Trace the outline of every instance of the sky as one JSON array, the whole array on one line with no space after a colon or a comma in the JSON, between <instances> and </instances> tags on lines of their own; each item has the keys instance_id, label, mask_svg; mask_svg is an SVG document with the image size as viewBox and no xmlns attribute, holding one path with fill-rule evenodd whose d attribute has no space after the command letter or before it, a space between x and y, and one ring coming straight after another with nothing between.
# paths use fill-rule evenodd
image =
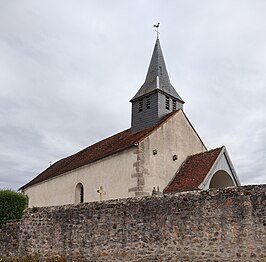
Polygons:
<instances>
[{"instance_id":1,"label":"sky","mask_svg":"<svg viewBox=\"0 0 266 262\"><path fill-rule=\"evenodd\" d=\"M32 179L57 160L74 153L100 140L130 127L131 105L129 101L144 82L156 38L156 34L153 25L160 22L160 32L159 36L171 83L185 102L184 111L209 150L225 145L242 184L266 184L266 86L266 0L152 0L87 0L0 0L0 188L17 189Z\"/></svg>"}]
</instances>

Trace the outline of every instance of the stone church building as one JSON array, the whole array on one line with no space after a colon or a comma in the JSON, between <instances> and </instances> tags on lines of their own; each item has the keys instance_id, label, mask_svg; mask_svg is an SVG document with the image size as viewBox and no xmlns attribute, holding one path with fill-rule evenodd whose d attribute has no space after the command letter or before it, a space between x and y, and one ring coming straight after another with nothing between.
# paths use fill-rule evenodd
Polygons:
<instances>
[{"instance_id":1,"label":"stone church building","mask_svg":"<svg viewBox=\"0 0 266 262\"><path fill-rule=\"evenodd\" d=\"M157 38L148 70L144 83L130 101L132 105L131 127L130 128L91 145L79 152L57 161L25 185L20 188L27 196L29 200L29 206L51 206L112 199L143 196L160 193L169 194L184 191L239 186L240 183L227 151L224 146L212 150L208 150L187 117L183 110L183 101L170 82L159 39Z\"/></svg>"}]
</instances>

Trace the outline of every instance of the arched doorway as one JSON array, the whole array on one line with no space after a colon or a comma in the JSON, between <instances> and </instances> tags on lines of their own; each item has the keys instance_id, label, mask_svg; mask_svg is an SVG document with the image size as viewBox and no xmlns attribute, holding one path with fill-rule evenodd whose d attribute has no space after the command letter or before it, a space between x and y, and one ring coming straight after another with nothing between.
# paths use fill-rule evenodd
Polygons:
<instances>
[{"instance_id":1,"label":"arched doorway","mask_svg":"<svg viewBox=\"0 0 266 262\"><path fill-rule=\"evenodd\" d=\"M78 183L76 187L75 194L75 201L76 205L78 203L83 203L84 201L84 187L82 183Z\"/></svg>"},{"instance_id":2,"label":"arched doorway","mask_svg":"<svg viewBox=\"0 0 266 262\"><path fill-rule=\"evenodd\" d=\"M231 187L235 186L235 184L233 180L229 174L226 171L222 170L218 170L213 176L210 182L209 187L210 188L220 188Z\"/></svg>"}]
</instances>

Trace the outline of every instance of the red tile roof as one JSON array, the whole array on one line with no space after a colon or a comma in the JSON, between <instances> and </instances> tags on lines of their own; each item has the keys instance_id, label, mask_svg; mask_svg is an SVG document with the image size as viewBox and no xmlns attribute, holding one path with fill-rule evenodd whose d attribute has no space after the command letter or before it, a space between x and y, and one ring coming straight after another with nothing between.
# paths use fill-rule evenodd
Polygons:
<instances>
[{"instance_id":1,"label":"red tile roof","mask_svg":"<svg viewBox=\"0 0 266 262\"><path fill-rule=\"evenodd\" d=\"M223 148L224 147L220 147L212 150L200 153L194 155L188 156L179 169L173 179L169 184L164 190L164 193L173 193L177 192L193 190L197 190L199 185L201 184L213 165L220 153Z\"/></svg>"},{"instance_id":2,"label":"red tile roof","mask_svg":"<svg viewBox=\"0 0 266 262\"><path fill-rule=\"evenodd\" d=\"M167 115L161 119L159 123L154 126L140 131L135 133L131 133L129 129L125 130L110 137L100 141L72 155L62 159L56 162L28 183L21 187L19 190L22 190L28 187L46 180L60 175L75 169L91 163L126 149L134 146L134 144L139 142L160 126L176 113L178 110Z\"/></svg>"}]
</instances>

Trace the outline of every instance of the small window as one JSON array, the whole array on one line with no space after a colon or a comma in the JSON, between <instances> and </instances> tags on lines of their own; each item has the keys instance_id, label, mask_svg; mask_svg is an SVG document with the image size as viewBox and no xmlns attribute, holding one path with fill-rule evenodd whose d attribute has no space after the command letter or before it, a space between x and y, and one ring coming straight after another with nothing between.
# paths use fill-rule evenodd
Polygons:
<instances>
[{"instance_id":1,"label":"small window","mask_svg":"<svg viewBox=\"0 0 266 262\"><path fill-rule=\"evenodd\" d=\"M83 203L84 201L84 189L83 184L79 183L78 183L76 187L75 194L75 203Z\"/></svg>"},{"instance_id":2,"label":"small window","mask_svg":"<svg viewBox=\"0 0 266 262\"><path fill-rule=\"evenodd\" d=\"M169 97L165 97L165 107L168 111L170 108L170 98Z\"/></svg>"},{"instance_id":3,"label":"small window","mask_svg":"<svg viewBox=\"0 0 266 262\"><path fill-rule=\"evenodd\" d=\"M141 98L139 101L139 106L138 110L140 113L143 109L143 101Z\"/></svg>"},{"instance_id":4,"label":"small window","mask_svg":"<svg viewBox=\"0 0 266 262\"><path fill-rule=\"evenodd\" d=\"M147 96L146 99L146 109L150 109L150 96Z\"/></svg>"},{"instance_id":5,"label":"small window","mask_svg":"<svg viewBox=\"0 0 266 262\"><path fill-rule=\"evenodd\" d=\"M173 111L176 111L176 100L173 100Z\"/></svg>"},{"instance_id":6,"label":"small window","mask_svg":"<svg viewBox=\"0 0 266 262\"><path fill-rule=\"evenodd\" d=\"M83 203L84 201L84 189L83 185L81 185L80 192L80 203Z\"/></svg>"}]
</instances>

